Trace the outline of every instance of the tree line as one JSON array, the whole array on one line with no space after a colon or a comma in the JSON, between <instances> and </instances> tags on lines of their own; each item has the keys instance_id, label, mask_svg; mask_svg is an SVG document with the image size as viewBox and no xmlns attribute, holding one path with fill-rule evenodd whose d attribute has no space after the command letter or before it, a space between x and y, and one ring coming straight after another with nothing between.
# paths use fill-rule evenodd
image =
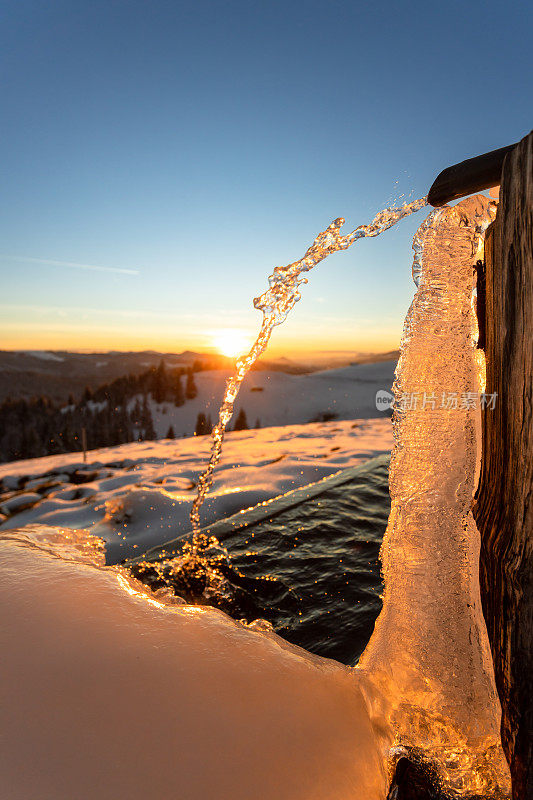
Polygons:
<instances>
[{"instance_id":1,"label":"tree line","mask_svg":"<svg viewBox=\"0 0 533 800\"><path fill-rule=\"evenodd\" d=\"M187 400L196 398L198 392L194 376L195 372L199 371L200 362L194 362L193 367L188 369L180 368L168 370L163 359L157 368L151 368L138 375L132 374L118 378L110 383L103 384L93 392L87 388L82 399L86 402L91 400L98 403L105 401L112 405L122 405L137 395L146 396L150 393L155 403L173 402L175 406L182 406Z\"/></svg>"},{"instance_id":2,"label":"tree line","mask_svg":"<svg viewBox=\"0 0 533 800\"><path fill-rule=\"evenodd\" d=\"M157 439L148 399L150 395L156 403L171 402L178 407L198 395L194 376L195 368L167 370L163 360L158 367L149 369L139 375L131 374L102 385L93 391L87 386L78 402L70 394L67 406L60 406L45 396L30 399L7 399L0 406L0 462L79 451L83 450L82 431L85 431L87 449L115 446L135 441ZM135 398L135 402L131 408L131 401Z\"/></svg>"},{"instance_id":3,"label":"tree line","mask_svg":"<svg viewBox=\"0 0 533 800\"><path fill-rule=\"evenodd\" d=\"M211 420L211 416L200 412L197 417L195 432L196 436L210 434L212 430L213 424ZM244 408L241 408L235 420L233 427L229 425L226 430L229 432L230 430L237 431L248 430L250 426L249 426ZM261 423L259 418L257 418L254 427L257 429L261 428ZM174 438L173 434L170 437L167 433L167 438Z\"/></svg>"},{"instance_id":4,"label":"tree line","mask_svg":"<svg viewBox=\"0 0 533 800\"><path fill-rule=\"evenodd\" d=\"M178 408L198 395L194 374L205 366L200 362L195 362L191 368L167 369L163 359L157 368L151 368L138 375L130 374L101 385L94 391L87 387L78 401L70 394L67 406L58 405L45 396L30 399L8 399L0 405L0 461L5 462L83 450L83 430L88 450L119 445L136 441L149 441L157 438L149 402L149 396L156 403L172 403ZM199 435L210 434L213 426L210 416L200 412L197 418L194 434ZM233 430L244 430L249 428L244 409L240 409ZM176 438L172 424L167 431L166 438ZM254 427L261 427L258 419Z\"/></svg>"}]
</instances>

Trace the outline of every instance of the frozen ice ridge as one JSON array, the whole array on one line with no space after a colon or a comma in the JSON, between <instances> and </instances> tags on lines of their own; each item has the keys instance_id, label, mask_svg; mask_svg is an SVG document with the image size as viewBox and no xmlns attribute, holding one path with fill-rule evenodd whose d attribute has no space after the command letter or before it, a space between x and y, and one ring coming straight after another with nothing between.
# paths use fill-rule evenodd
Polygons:
<instances>
[{"instance_id":1,"label":"frozen ice ridge","mask_svg":"<svg viewBox=\"0 0 533 800\"><path fill-rule=\"evenodd\" d=\"M443 787L452 796L507 797L510 777L499 739L500 709L494 683L491 658L480 601L478 577L479 534L470 511L477 473L480 403L476 402L483 382L483 365L476 347L477 325L472 305L474 262L480 257L484 230L495 214L495 203L476 195L454 206L433 211L414 237L415 260L414 275L418 288L405 322L395 382L394 445L389 476L392 507L381 551L385 584L383 609L361 663L386 699L382 712L392 724L395 752L421 753L436 764Z\"/></svg>"}]
</instances>

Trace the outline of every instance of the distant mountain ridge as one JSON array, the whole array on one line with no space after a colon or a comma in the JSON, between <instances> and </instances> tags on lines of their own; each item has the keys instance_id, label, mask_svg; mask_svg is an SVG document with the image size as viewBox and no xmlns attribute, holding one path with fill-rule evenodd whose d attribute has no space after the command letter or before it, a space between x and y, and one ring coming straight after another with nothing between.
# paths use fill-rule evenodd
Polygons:
<instances>
[{"instance_id":1,"label":"distant mountain ridge","mask_svg":"<svg viewBox=\"0 0 533 800\"><path fill-rule=\"evenodd\" d=\"M71 397L67 404L54 402L43 396L28 400L21 398L0 402L0 462L18 460L81 450L84 440L88 450L116 446L137 440L170 439L208 434L217 419L226 381L231 373L229 369L202 369L196 360L196 371L186 367L166 368L162 360L157 367L150 367L138 375L130 374L101 385L96 391L85 390L82 397ZM354 365L302 374L289 374L283 371L254 370L245 377L235 407L229 430L236 430L352 419L367 419L385 416L375 401L377 391L391 389L396 360Z\"/></svg>"},{"instance_id":2,"label":"distant mountain ridge","mask_svg":"<svg viewBox=\"0 0 533 800\"><path fill-rule=\"evenodd\" d=\"M157 367L163 358L167 368L196 366L200 369L231 369L234 359L213 353L204 353L187 350L180 353L163 353L151 350L141 351L114 351L83 353L61 350L22 350L16 351L0 350L0 403L8 397L15 399L44 395L59 403L67 401L69 395L79 396L88 385L92 390L103 384L129 374L139 374L151 367ZM351 364L375 363L397 359L399 353L394 352L375 354L348 353L326 357L292 360L286 357L259 360L256 370L296 374L305 374L333 367L337 368Z\"/></svg>"}]
</instances>

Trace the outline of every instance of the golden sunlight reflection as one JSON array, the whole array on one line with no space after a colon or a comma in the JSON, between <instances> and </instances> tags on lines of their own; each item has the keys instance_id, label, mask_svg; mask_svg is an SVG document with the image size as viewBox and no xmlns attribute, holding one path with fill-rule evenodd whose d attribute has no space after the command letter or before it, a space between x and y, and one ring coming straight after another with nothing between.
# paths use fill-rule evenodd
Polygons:
<instances>
[{"instance_id":1,"label":"golden sunlight reflection","mask_svg":"<svg viewBox=\"0 0 533 800\"><path fill-rule=\"evenodd\" d=\"M212 340L213 346L223 355L229 357L235 357L243 353L248 350L251 344L251 337L244 331L237 329L224 329L213 332Z\"/></svg>"},{"instance_id":2,"label":"golden sunlight reflection","mask_svg":"<svg viewBox=\"0 0 533 800\"><path fill-rule=\"evenodd\" d=\"M167 604L161 602L152 597L145 591L137 589L133 586L133 581L125 576L123 573L117 572L117 579L119 586L131 596L144 601L153 606L162 609L166 608Z\"/></svg>"}]
</instances>

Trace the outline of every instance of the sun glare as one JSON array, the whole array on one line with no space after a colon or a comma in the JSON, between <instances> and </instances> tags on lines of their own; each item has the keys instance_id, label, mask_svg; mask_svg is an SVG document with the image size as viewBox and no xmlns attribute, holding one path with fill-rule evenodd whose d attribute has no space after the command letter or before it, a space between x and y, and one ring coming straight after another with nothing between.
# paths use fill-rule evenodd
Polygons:
<instances>
[{"instance_id":1,"label":"sun glare","mask_svg":"<svg viewBox=\"0 0 533 800\"><path fill-rule=\"evenodd\" d=\"M249 350L251 343L250 337L245 332L235 329L227 329L218 331L213 334L213 346L223 355L229 357L235 357L244 354Z\"/></svg>"}]
</instances>

